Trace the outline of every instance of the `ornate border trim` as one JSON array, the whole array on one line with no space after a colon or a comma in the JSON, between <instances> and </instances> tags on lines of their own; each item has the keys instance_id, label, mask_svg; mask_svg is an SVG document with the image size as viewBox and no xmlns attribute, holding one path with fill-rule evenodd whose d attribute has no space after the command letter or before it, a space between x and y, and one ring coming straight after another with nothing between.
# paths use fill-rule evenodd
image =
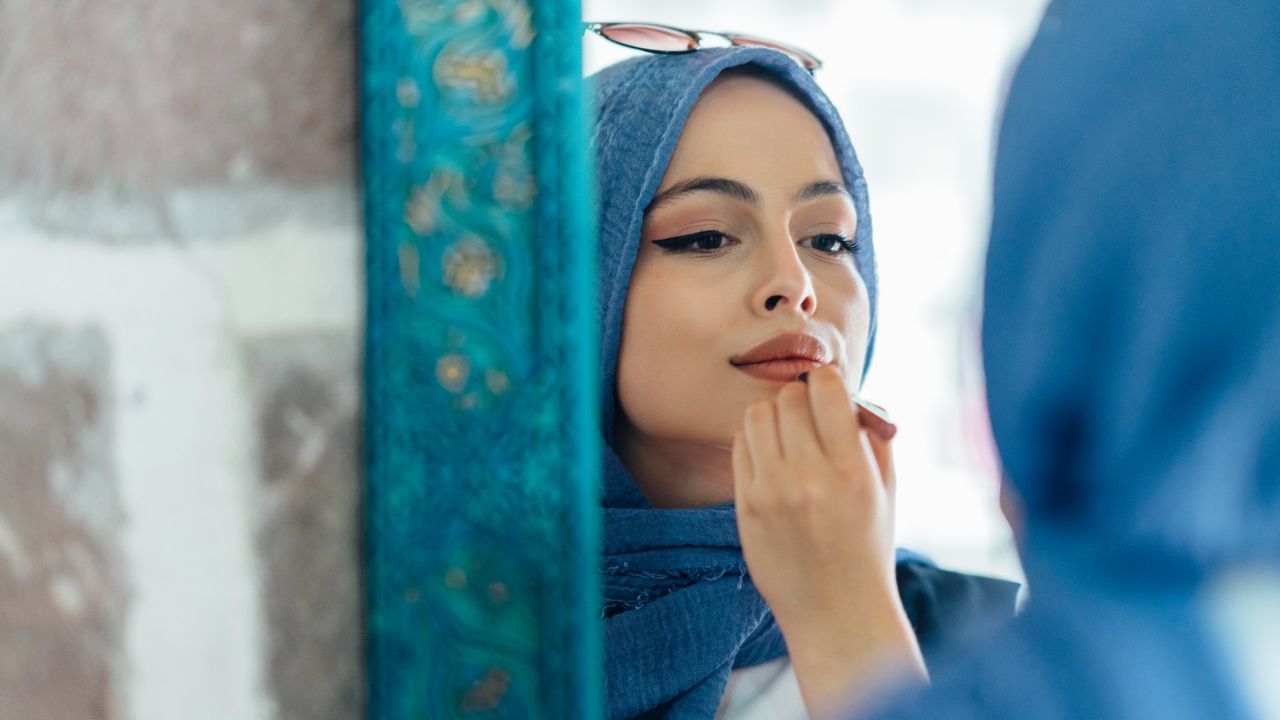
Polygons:
<instances>
[{"instance_id":1,"label":"ornate border trim","mask_svg":"<svg viewBox=\"0 0 1280 720\"><path fill-rule=\"evenodd\" d=\"M365 350L365 529L369 718L379 720L456 717L595 718L603 714L602 635L599 619L599 447L594 219L581 64L582 23L576 0L365 0L361 6L361 142L366 238L367 320Z\"/></svg>"}]
</instances>

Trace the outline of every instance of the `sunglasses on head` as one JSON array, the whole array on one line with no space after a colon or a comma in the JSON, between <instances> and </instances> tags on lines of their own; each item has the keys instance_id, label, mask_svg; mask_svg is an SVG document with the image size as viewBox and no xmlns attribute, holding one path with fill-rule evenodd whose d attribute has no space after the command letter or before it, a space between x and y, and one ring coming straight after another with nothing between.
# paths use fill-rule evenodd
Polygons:
<instances>
[{"instance_id":1,"label":"sunglasses on head","mask_svg":"<svg viewBox=\"0 0 1280 720\"><path fill-rule=\"evenodd\" d=\"M812 74L822 66L822 62L811 53L796 47L775 41L744 34L684 29L653 23L627 22L584 23L585 29L593 32L607 40L629 48L659 54L680 54L693 52L704 47L704 38L714 38L731 45L764 47L780 51L792 58Z\"/></svg>"}]
</instances>

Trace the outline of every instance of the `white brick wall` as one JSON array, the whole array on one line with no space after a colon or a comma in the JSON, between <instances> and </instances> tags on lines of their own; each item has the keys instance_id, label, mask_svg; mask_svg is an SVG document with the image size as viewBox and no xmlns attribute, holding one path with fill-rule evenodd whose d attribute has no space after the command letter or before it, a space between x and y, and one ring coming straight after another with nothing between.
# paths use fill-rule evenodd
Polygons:
<instances>
[{"instance_id":1,"label":"white brick wall","mask_svg":"<svg viewBox=\"0 0 1280 720\"><path fill-rule=\"evenodd\" d=\"M10 198L0 213L0 330L31 323L49 327L97 329L108 347L113 416L109 460L125 518L118 534L128 599L123 625L124 641L115 679L119 717L143 720L280 718L268 680L269 631L264 627L263 567L253 545L262 517L257 416L243 357L245 345L261 338L334 334L347 339L349 356L358 357L363 308L361 239L353 185L313 192L247 187L208 193L185 191L170 199L195 209L180 214L180 222L199 237L148 236L144 231L126 242L99 239L91 230L68 232L40 226ZM230 215L239 217L269 192L277 213L219 237ZM344 377L331 378L353 396L360 383L352 364ZM112 209L127 228L129 208ZM10 708L23 698L0 698ZM40 562L20 555L8 562ZM4 478L2 482L26 482L31 478Z\"/></svg>"}]
</instances>

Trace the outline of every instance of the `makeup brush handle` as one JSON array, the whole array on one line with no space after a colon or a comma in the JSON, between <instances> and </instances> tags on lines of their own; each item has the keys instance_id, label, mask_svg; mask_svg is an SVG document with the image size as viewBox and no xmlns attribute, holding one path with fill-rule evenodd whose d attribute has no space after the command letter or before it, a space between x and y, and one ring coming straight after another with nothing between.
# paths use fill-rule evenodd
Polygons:
<instances>
[{"instance_id":1,"label":"makeup brush handle","mask_svg":"<svg viewBox=\"0 0 1280 720\"><path fill-rule=\"evenodd\" d=\"M858 419L867 431L874 434L883 441L891 441L897 432L897 427L889 418L887 412L879 406L866 401L856 395L853 399L858 407Z\"/></svg>"}]
</instances>

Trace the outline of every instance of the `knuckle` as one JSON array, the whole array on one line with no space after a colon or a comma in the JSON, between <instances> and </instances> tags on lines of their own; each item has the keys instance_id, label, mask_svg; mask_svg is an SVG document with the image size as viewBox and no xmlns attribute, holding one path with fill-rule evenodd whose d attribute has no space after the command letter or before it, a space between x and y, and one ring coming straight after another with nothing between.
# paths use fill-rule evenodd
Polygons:
<instances>
[{"instance_id":1,"label":"knuckle","mask_svg":"<svg viewBox=\"0 0 1280 720\"><path fill-rule=\"evenodd\" d=\"M765 491L756 493L746 503L742 510L748 517L759 518L776 514L777 500L775 494Z\"/></svg>"},{"instance_id":2,"label":"knuckle","mask_svg":"<svg viewBox=\"0 0 1280 720\"><path fill-rule=\"evenodd\" d=\"M793 514L807 514L823 506L825 494L817 483L803 482L791 487L782 499L782 505L784 509Z\"/></svg>"},{"instance_id":3,"label":"knuckle","mask_svg":"<svg viewBox=\"0 0 1280 720\"><path fill-rule=\"evenodd\" d=\"M780 499L779 508L789 514L795 514L804 510L806 506L806 501L802 493L797 491L792 491L787 493Z\"/></svg>"}]
</instances>

